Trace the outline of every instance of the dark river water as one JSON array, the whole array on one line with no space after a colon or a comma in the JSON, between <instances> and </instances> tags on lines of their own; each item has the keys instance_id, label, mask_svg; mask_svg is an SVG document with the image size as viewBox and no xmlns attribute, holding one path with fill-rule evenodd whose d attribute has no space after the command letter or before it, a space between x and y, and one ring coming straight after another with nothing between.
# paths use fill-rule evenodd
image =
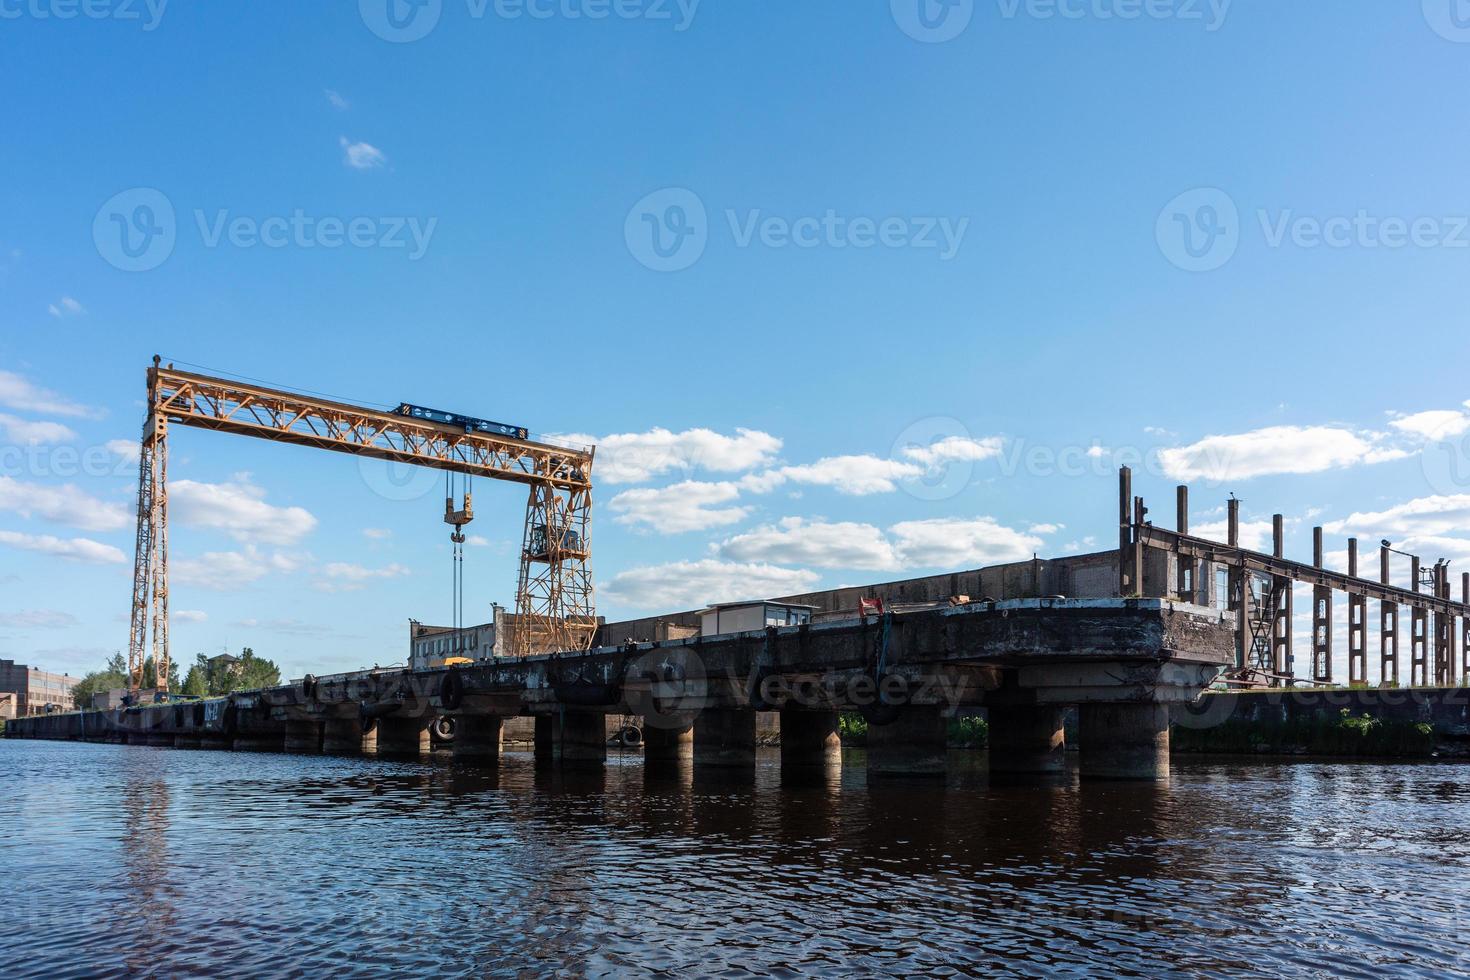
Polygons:
<instances>
[{"instance_id":1,"label":"dark river water","mask_svg":"<svg viewBox=\"0 0 1470 980\"><path fill-rule=\"evenodd\" d=\"M0 743L0 881L0 973L6 976L223 976L612 975L646 971L683 975L1194 975L1447 976L1465 972L1470 928L1470 767L1219 760L1179 762L1168 786L1060 782L1049 786L990 786L981 754L957 753L947 784L867 782L859 753L849 749L842 772L803 786L783 786L776 756L763 759L754 784L646 774L637 756L615 757L600 774L537 773L528 755L509 753L497 773L447 765L6 740Z\"/></svg>"}]
</instances>

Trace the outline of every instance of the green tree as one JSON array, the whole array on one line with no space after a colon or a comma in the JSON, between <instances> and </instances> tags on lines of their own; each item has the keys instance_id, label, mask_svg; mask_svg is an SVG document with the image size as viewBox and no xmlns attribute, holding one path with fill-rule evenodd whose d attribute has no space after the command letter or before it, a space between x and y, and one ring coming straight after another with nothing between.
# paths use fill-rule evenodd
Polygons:
<instances>
[{"instance_id":1,"label":"green tree","mask_svg":"<svg viewBox=\"0 0 1470 980\"><path fill-rule=\"evenodd\" d=\"M128 687L128 681L126 663L121 653L116 653L107 662L102 670L88 673L72 688L74 706L78 708L90 707L94 694Z\"/></svg>"},{"instance_id":2,"label":"green tree","mask_svg":"<svg viewBox=\"0 0 1470 980\"><path fill-rule=\"evenodd\" d=\"M252 648L246 646L242 651L239 663L235 665L234 672L237 678L235 690L251 690L276 686L280 684L280 669L273 661L255 656Z\"/></svg>"},{"instance_id":3,"label":"green tree","mask_svg":"<svg viewBox=\"0 0 1470 980\"><path fill-rule=\"evenodd\" d=\"M185 678L182 689L182 693L188 696L203 697L212 694L209 681L209 666L206 656L202 653L197 655L195 664L191 666Z\"/></svg>"}]
</instances>

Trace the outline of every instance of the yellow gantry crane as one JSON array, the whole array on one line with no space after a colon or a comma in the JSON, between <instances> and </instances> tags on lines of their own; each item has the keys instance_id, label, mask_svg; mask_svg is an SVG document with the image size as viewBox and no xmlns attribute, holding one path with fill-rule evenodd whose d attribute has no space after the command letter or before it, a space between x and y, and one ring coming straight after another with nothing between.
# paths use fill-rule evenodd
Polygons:
<instances>
[{"instance_id":1,"label":"yellow gantry crane","mask_svg":"<svg viewBox=\"0 0 1470 980\"><path fill-rule=\"evenodd\" d=\"M169 665L167 472L169 426L178 424L518 483L529 487L514 618L506 623L511 656L589 649L596 627L590 547L593 449L570 449L528 440L527 430L406 404L393 411L363 407L165 367L157 355L147 372L148 404L141 444L129 658L130 687L135 699L142 688L150 616L152 621L151 650L159 693L167 693Z\"/></svg>"}]
</instances>

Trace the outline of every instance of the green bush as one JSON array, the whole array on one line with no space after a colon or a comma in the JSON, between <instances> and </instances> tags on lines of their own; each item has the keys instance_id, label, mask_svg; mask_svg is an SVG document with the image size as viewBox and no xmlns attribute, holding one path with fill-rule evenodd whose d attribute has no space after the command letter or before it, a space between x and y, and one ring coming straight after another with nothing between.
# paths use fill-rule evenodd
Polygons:
<instances>
[{"instance_id":1,"label":"green bush","mask_svg":"<svg viewBox=\"0 0 1470 980\"><path fill-rule=\"evenodd\" d=\"M1344 707L1335 716L1321 711L1308 716L1297 716L1288 721L1251 721L1237 718L1208 729L1175 727L1171 735L1173 748L1182 752L1223 753L1306 754L1340 756L1427 757L1435 752L1435 733L1430 724L1399 721L1385 721L1366 713L1356 715Z\"/></svg>"}]
</instances>

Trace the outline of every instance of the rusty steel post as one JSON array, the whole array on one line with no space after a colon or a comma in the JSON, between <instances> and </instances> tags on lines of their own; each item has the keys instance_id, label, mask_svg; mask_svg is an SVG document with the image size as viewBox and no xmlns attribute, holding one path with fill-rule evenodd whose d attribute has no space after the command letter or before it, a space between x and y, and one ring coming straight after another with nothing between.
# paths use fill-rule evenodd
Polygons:
<instances>
[{"instance_id":1,"label":"rusty steel post","mask_svg":"<svg viewBox=\"0 0 1470 980\"><path fill-rule=\"evenodd\" d=\"M1349 685L1367 685L1366 622L1366 597L1359 592L1348 592ZM1355 580L1359 575L1359 563L1358 540L1351 537L1348 542L1348 575Z\"/></svg>"},{"instance_id":2,"label":"rusty steel post","mask_svg":"<svg viewBox=\"0 0 1470 980\"><path fill-rule=\"evenodd\" d=\"M1333 646L1333 591L1327 586L1313 585L1313 681L1331 684L1333 678L1332 660ZM1314 542L1313 565L1319 569L1324 567L1324 548L1323 527L1314 527Z\"/></svg>"}]
</instances>

